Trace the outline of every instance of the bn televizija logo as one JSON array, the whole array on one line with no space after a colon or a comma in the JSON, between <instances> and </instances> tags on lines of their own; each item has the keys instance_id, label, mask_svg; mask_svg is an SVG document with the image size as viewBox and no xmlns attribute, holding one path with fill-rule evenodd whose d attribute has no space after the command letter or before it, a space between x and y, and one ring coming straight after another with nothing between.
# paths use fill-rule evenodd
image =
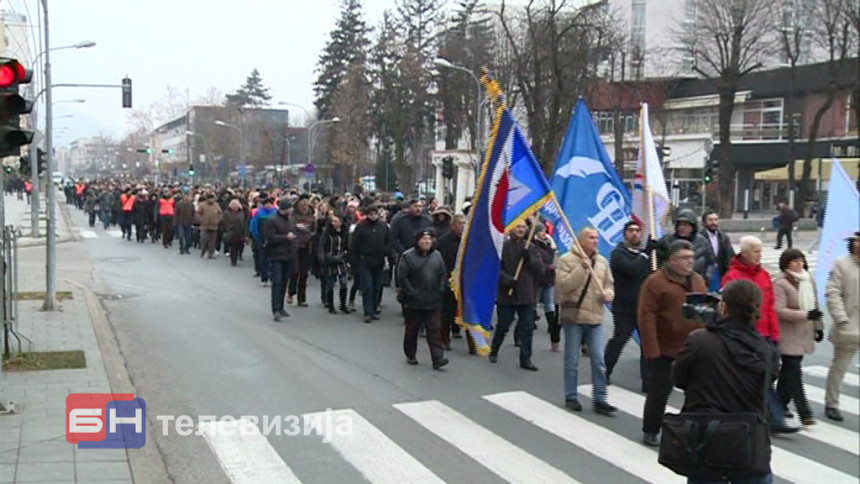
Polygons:
<instances>
[{"instance_id":1,"label":"bn televizija logo","mask_svg":"<svg viewBox=\"0 0 860 484\"><path fill-rule=\"evenodd\" d=\"M74 393L68 395L66 401L66 438L69 443L76 444L81 449L138 449L143 447L146 441L145 426L146 407L144 399L135 398L133 394L89 393Z\"/></svg>"}]
</instances>

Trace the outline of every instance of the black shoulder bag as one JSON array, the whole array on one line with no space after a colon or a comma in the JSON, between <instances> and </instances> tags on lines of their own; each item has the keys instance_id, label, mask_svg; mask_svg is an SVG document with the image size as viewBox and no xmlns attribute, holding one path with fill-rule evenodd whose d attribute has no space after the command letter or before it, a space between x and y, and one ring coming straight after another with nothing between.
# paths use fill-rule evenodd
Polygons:
<instances>
[{"instance_id":1,"label":"black shoulder bag","mask_svg":"<svg viewBox=\"0 0 860 484\"><path fill-rule=\"evenodd\" d=\"M682 412L678 414L666 414L663 421L658 461L662 465L681 475L693 478L713 480L729 480L770 472L771 449L768 424L760 415L750 412L730 413ZM766 366L763 393L763 403L766 415L772 352L768 346L766 353ZM721 334L720 339L725 343Z\"/></svg>"}]
</instances>

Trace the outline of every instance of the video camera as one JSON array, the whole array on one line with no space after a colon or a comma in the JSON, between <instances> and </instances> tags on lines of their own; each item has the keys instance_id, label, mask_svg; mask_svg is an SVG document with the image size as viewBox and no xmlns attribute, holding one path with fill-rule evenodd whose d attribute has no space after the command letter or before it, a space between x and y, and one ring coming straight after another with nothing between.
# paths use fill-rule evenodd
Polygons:
<instances>
[{"instance_id":1,"label":"video camera","mask_svg":"<svg viewBox=\"0 0 860 484\"><path fill-rule=\"evenodd\" d=\"M701 321L706 324L715 324L719 318L718 304L721 300L721 295L718 293L687 293L686 300L682 307L682 316L687 319L695 319Z\"/></svg>"}]
</instances>

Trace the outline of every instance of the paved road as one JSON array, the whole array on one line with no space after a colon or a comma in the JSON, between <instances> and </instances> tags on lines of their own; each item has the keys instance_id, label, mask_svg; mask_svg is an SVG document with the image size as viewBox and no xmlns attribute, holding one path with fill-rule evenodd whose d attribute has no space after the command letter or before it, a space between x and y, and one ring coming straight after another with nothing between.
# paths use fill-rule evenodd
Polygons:
<instances>
[{"instance_id":1,"label":"paved road","mask_svg":"<svg viewBox=\"0 0 860 484\"><path fill-rule=\"evenodd\" d=\"M684 482L656 463L656 452L639 444L643 395L637 391L635 348L627 348L614 374L609 400L620 409L618 417L601 417L589 411L575 414L562 410L562 355L550 352L544 321L535 339L536 374L519 369L515 347L507 342L496 365L467 354L463 340L456 340L446 371L432 371L426 346L419 348L419 367L406 366L402 352L402 322L390 293L385 295L382 320L366 326L357 315L330 315L318 304L317 285L311 288L310 308L288 308L294 316L274 324L268 311L268 291L252 278L248 259L233 269L225 259L203 260L196 256L178 256L178 250L120 240L117 232L87 228L83 214L73 209L73 220L93 262L96 291L102 296L138 393L147 403L149 420L156 425L148 445L158 445L176 482L408 482L656 482ZM852 361L850 381L844 386L843 407L848 419L841 425L823 424L792 438L775 438L774 467L778 482L856 482L860 473L860 407L857 363ZM202 425L199 435L179 436L172 425L164 437L158 416L301 416L331 410L331 423L351 421L352 437L335 431L330 442L320 436L227 436L232 424ZM809 393L817 413L822 414L823 377L830 358L830 346L825 343L805 361ZM581 384L589 384L587 361L583 361ZM676 392L670 403L679 408L683 396ZM591 388L584 386L582 402L587 403ZM282 434L289 431L289 423L283 423Z\"/></svg>"}]
</instances>

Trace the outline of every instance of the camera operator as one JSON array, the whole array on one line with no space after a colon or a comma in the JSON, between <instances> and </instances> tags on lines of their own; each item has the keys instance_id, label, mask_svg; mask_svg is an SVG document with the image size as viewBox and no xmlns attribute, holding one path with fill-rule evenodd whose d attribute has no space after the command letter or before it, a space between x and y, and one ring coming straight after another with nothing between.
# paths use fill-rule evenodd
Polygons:
<instances>
[{"instance_id":1,"label":"camera operator","mask_svg":"<svg viewBox=\"0 0 860 484\"><path fill-rule=\"evenodd\" d=\"M693 245L687 240L676 240L669 245L667 261L645 281L640 291L637 317L644 355L648 359L649 381L643 419L643 442L650 446L659 446L658 436L672 386L670 375L673 362L689 333L704 326L702 323L684 317L682 308L689 292L703 293L707 290L703 278L693 271L694 257Z\"/></svg>"},{"instance_id":2,"label":"camera operator","mask_svg":"<svg viewBox=\"0 0 860 484\"><path fill-rule=\"evenodd\" d=\"M726 285L722 294L723 299L719 306L721 318L716 324L708 324L707 329L696 331L690 334L679 353L673 369L674 385L686 391L682 413L702 412L725 413L752 412L764 420L763 385L769 357L771 377L767 380L769 384L776 378L779 366L777 355L765 339L755 331L755 327L762 298L761 292L754 283L744 280L737 280ZM749 484L768 484L772 482L770 470L770 442L766 435L761 449L754 449L753 454L760 457L755 467L768 469L766 473L752 471L747 475L736 476L731 482ZM695 484L730 481L704 480L690 477L687 484Z\"/></svg>"}]
</instances>

